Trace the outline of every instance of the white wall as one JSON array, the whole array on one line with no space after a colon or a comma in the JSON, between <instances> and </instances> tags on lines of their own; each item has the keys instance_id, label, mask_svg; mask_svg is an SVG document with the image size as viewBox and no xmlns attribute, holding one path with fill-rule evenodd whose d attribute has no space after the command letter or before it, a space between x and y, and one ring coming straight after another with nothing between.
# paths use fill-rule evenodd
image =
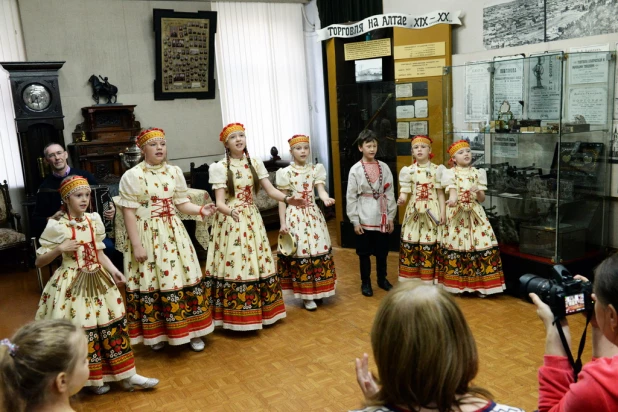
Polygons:
<instances>
[{"instance_id":1,"label":"white wall","mask_svg":"<svg viewBox=\"0 0 618 412\"><path fill-rule=\"evenodd\" d=\"M18 0L28 61L67 61L60 71L59 80L65 118L64 136L67 144L72 141L71 135L76 125L82 122L81 108L94 104L88 78L93 74L107 76L110 82L119 88L118 103L138 105L135 109L136 119L141 122L142 127L159 127L166 131L170 161L186 171L192 161L198 165L220 159L224 150L218 140L218 135L222 127L221 112L218 88L214 100L179 99L168 101L154 101L155 51L152 10L156 8L187 12L210 11L210 3L194 1L129 1L107 0Z\"/></svg>"},{"instance_id":2,"label":"white wall","mask_svg":"<svg viewBox=\"0 0 618 412\"><path fill-rule=\"evenodd\" d=\"M22 201L25 200L24 183L19 146L17 138L13 103L11 97L11 91L8 73L0 66L0 182L7 181L14 210L25 216L25 211L21 206ZM22 61L26 59L19 17L17 0L0 0L0 62Z\"/></svg>"},{"instance_id":3,"label":"white wall","mask_svg":"<svg viewBox=\"0 0 618 412\"><path fill-rule=\"evenodd\" d=\"M562 50L568 52L570 47L603 44L610 44L610 49L615 51L618 40L618 33L527 45L507 48L486 50L483 44L483 7L490 0L469 0L465 2L458 0L434 0L430 2L424 2L405 0L383 0L384 13L390 13L397 12L418 15L424 14L434 10L456 11L461 10L465 13L460 26L453 26L452 42L453 46L452 64L455 66L464 64L470 61L487 60L497 56L511 55L521 53L528 54L552 50ZM618 198L613 198L610 202L610 224L609 243L611 247L618 248ZM612 187L618 185L618 165L612 165Z\"/></svg>"}]
</instances>

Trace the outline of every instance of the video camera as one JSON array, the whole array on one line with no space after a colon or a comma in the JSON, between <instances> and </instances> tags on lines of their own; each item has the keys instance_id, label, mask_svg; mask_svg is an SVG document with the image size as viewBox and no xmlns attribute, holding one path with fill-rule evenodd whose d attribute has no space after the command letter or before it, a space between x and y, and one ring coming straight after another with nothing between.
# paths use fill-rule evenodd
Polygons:
<instances>
[{"instance_id":1,"label":"video camera","mask_svg":"<svg viewBox=\"0 0 618 412\"><path fill-rule=\"evenodd\" d=\"M593 311L593 302L591 297L592 291L592 283L574 279L570 272L562 265L554 265L552 268L552 275L553 279L547 279L531 274L526 274L520 277L520 290L523 296L527 297L529 293L534 293L538 295L540 299L550 307L554 315L560 318L572 314L584 312Z\"/></svg>"}]
</instances>

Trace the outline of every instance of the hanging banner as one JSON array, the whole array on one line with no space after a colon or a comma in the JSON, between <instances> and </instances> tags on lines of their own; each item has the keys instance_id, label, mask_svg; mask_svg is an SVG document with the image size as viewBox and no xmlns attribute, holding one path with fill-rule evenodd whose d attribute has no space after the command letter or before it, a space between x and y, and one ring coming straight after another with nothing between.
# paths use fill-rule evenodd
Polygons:
<instances>
[{"instance_id":1,"label":"hanging banner","mask_svg":"<svg viewBox=\"0 0 618 412\"><path fill-rule=\"evenodd\" d=\"M414 29L423 29L438 24L453 24L460 25L461 22L459 18L461 11L450 12L441 10L438 10L419 16L397 13L392 13L372 16L353 24L347 25L337 24L331 25L317 31L317 41L323 41L335 37L348 38L358 36L370 31L381 28L390 27L400 27Z\"/></svg>"}]
</instances>

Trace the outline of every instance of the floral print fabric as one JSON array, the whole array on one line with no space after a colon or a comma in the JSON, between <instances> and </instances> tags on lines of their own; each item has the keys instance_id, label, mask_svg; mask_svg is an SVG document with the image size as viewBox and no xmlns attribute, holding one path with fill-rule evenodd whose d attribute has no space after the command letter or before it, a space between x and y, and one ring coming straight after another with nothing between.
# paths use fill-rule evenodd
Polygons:
<instances>
[{"instance_id":1,"label":"floral print fabric","mask_svg":"<svg viewBox=\"0 0 618 412\"><path fill-rule=\"evenodd\" d=\"M97 259L93 262L90 252L104 248L105 228L98 213L86 213L84 218L76 221L76 225L72 226L66 214L58 221L50 219L40 239L40 247L37 251L37 255L43 255L53 250L65 240L73 238L82 245L77 252L67 252L62 255L62 263L48 282L42 294L35 319L67 319L84 329L88 342L88 353L90 373L86 386L102 386L104 382L122 380L135 374L134 358L129 339L123 299L111 276L100 264ZM97 288L79 287L86 284L99 286Z\"/></svg>"},{"instance_id":2,"label":"floral print fabric","mask_svg":"<svg viewBox=\"0 0 618 412\"><path fill-rule=\"evenodd\" d=\"M149 346L164 341L172 345L188 343L191 338L203 336L213 331L214 327L206 288L196 253L186 230L176 212L175 205L188 202L186 182L180 168L164 163L155 167L143 162L123 174L120 184L120 199L118 203L122 208L135 208L138 235L147 255L147 261L140 263L135 260L131 243L127 241L123 248L127 295L127 314L131 343L143 342Z\"/></svg>"},{"instance_id":3,"label":"floral print fabric","mask_svg":"<svg viewBox=\"0 0 618 412\"><path fill-rule=\"evenodd\" d=\"M477 186L479 190L487 190L487 180L485 171L470 167L464 168L457 166L444 172L442 185L445 189L447 200L449 189L454 188L457 192L457 205L453 207L447 207L447 221L443 231L442 246L436 270L438 274L438 283L442 284L447 291L455 293L468 292L479 292L483 294L501 293L505 288L504 278L497 240L490 223L482 207L476 199L476 194L470 191L473 186Z\"/></svg>"},{"instance_id":4,"label":"floral print fabric","mask_svg":"<svg viewBox=\"0 0 618 412\"><path fill-rule=\"evenodd\" d=\"M259 211L253 200L255 194L253 188L260 182L254 182L247 158L231 159L229 168L232 172L235 194L228 193L227 188L228 165L226 160L211 164L209 171L209 180L214 190L224 189L227 206L237 209L240 217L238 223L230 216L218 212L213 223L205 271L206 286L210 291L210 299L215 325L234 330L250 330L261 329L263 325L272 324L286 316L279 277L276 272L275 265L265 228ZM260 159L250 159L260 179L268 178L268 173Z\"/></svg>"},{"instance_id":5,"label":"floral print fabric","mask_svg":"<svg viewBox=\"0 0 618 412\"><path fill-rule=\"evenodd\" d=\"M402 168L399 175L400 192L409 194L410 196L402 224L399 263L399 280L418 278L429 283L435 283L435 259L438 249L437 245L441 238L442 228L439 223L441 213L438 195L438 190L442 189L441 178L445 169L443 165L438 166L431 163L422 166L416 163L410 166Z\"/></svg>"},{"instance_id":6,"label":"floral print fabric","mask_svg":"<svg viewBox=\"0 0 618 412\"><path fill-rule=\"evenodd\" d=\"M322 164L299 166L293 164L285 168L281 169L277 172L277 187L288 192L292 195L299 194L310 204L306 207L286 206L286 224L296 239L297 250L294 256L285 256L278 250L278 272L281 279L282 290L293 290L295 298L310 299L324 298L335 294L336 280L336 274L332 255L330 238L324 217L315 203L314 194L315 184L325 184L326 178L326 172Z\"/></svg>"}]
</instances>

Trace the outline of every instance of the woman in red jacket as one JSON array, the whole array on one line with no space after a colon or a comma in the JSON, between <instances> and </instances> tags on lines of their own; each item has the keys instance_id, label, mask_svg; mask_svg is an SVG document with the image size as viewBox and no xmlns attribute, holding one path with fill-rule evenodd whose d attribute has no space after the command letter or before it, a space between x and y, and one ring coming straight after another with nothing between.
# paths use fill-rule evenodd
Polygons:
<instances>
[{"instance_id":1,"label":"woman in red jacket","mask_svg":"<svg viewBox=\"0 0 618 412\"><path fill-rule=\"evenodd\" d=\"M539 411L597 411L618 411L618 345L618 255L613 255L602 262L596 269L592 296L595 301L594 309L595 313L591 321L592 329L592 350L593 360L584 366L578 376L578 381L574 382L573 370L568 360L567 355L559 337L557 328L553 325L554 317L549 306L542 302L536 294L531 293L530 297L537 306L537 313L544 323L547 332L544 364L539 371ZM570 347L570 335L567 321L563 318L561 324ZM576 276L582 280L587 280L580 276Z\"/></svg>"}]
</instances>

